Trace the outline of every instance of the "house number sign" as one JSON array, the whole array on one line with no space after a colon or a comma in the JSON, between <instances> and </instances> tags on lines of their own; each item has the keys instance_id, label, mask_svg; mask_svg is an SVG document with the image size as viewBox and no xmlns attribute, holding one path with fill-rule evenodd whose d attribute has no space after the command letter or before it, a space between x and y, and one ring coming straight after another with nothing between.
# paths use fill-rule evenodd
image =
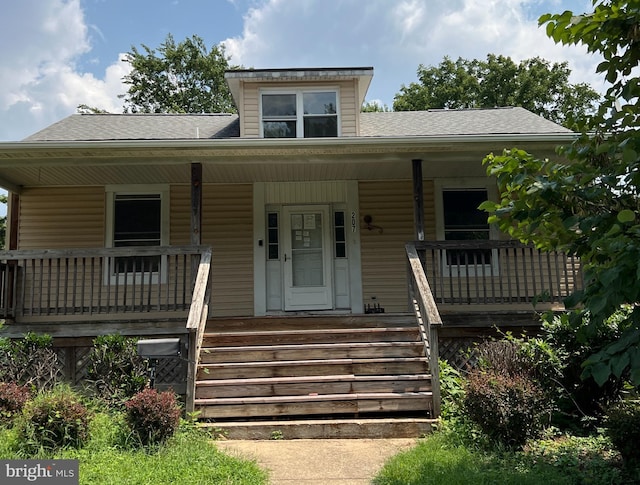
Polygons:
<instances>
[{"instance_id":1,"label":"house number sign","mask_svg":"<svg viewBox=\"0 0 640 485\"><path fill-rule=\"evenodd\" d=\"M356 213L357 212L353 211L351 213L351 224L352 232L354 233L356 232L357 224L357 220Z\"/></svg>"}]
</instances>

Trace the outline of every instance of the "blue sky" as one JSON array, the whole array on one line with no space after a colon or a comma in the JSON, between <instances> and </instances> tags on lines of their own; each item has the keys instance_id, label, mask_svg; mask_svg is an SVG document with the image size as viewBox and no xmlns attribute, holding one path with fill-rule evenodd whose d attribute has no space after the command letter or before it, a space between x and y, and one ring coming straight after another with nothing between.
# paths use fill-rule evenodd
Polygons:
<instances>
[{"instance_id":1,"label":"blue sky","mask_svg":"<svg viewBox=\"0 0 640 485\"><path fill-rule=\"evenodd\" d=\"M573 82L585 81L602 91L602 83L593 71L599 60L586 54L584 49L556 46L537 26L537 18L541 13L569 10L579 13L590 10L591 0L12 0L4 3L0 23L0 123L0 141L19 140L74 112L78 104L95 106L114 112L122 112L122 100L117 97L127 90L121 82L129 67L119 59L134 46L157 47L170 32L178 42L194 34L201 36L209 46L224 42L233 63L255 68L374 66L375 74L367 98L391 105L401 85L415 81L418 64L437 65L444 57L484 58L488 53L509 55L516 60L538 56L553 61L568 61L574 74Z\"/></svg>"}]
</instances>

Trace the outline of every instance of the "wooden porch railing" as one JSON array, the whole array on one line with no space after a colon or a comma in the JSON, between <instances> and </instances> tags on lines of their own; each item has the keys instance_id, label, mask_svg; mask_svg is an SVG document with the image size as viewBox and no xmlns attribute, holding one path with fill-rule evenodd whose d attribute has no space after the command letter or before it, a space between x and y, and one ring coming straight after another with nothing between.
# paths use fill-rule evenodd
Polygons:
<instances>
[{"instance_id":1,"label":"wooden porch railing","mask_svg":"<svg viewBox=\"0 0 640 485\"><path fill-rule=\"evenodd\" d=\"M425 353L428 358L431 375L433 407L433 418L440 417L441 400L439 374L439 339L438 335L442 322L436 303L434 299L417 250L414 244L406 244L406 251L408 259L409 293L410 303L417 317L421 338L425 347Z\"/></svg>"},{"instance_id":2,"label":"wooden porch railing","mask_svg":"<svg viewBox=\"0 0 640 485\"><path fill-rule=\"evenodd\" d=\"M75 318L92 319L118 314L167 313L184 314L191 308L193 295L193 283L196 277L197 264L208 250L210 260L210 248L195 246L175 247L142 247L86 249L0 251L0 318L9 318L21 321L35 320L42 317L52 320L57 318L67 320Z\"/></svg>"},{"instance_id":3,"label":"wooden porch railing","mask_svg":"<svg viewBox=\"0 0 640 485\"><path fill-rule=\"evenodd\" d=\"M583 288L583 278L578 258L559 252L545 252L515 241L488 241L417 241L412 244L420 256L427 276L432 283L431 289L435 300L438 304L474 304L560 303L575 290Z\"/></svg>"},{"instance_id":4,"label":"wooden porch railing","mask_svg":"<svg viewBox=\"0 0 640 485\"><path fill-rule=\"evenodd\" d=\"M186 326L188 334L188 358L187 377L186 400L186 411L191 414L194 411L195 393L197 369L198 362L208 315L208 310L210 298L211 280L211 251L210 249L202 254L194 287L191 306Z\"/></svg>"}]
</instances>

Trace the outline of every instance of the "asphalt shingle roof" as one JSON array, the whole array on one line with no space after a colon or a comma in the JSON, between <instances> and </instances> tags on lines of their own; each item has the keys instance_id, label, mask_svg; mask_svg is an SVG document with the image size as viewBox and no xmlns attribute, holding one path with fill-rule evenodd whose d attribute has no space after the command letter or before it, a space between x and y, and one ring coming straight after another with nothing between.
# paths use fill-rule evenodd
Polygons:
<instances>
[{"instance_id":1,"label":"asphalt shingle roof","mask_svg":"<svg viewBox=\"0 0 640 485\"><path fill-rule=\"evenodd\" d=\"M238 116L234 114L73 114L28 137L22 141L78 141L111 140L165 140L221 138L228 138L239 137L239 129Z\"/></svg>"},{"instance_id":2,"label":"asphalt shingle roof","mask_svg":"<svg viewBox=\"0 0 640 485\"><path fill-rule=\"evenodd\" d=\"M455 135L512 134L570 133L570 130L537 115L523 108L517 107L508 107L504 108L447 110L442 109L421 111L361 113L361 136L432 136Z\"/></svg>"},{"instance_id":3,"label":"asphalt shingle roof","mask_svg":"<svg viewBox=\"0 0 640 485\"><path fill-rule=\"evenodd\" d=\"M239 120L236 114L74 114L28 137L24 141L152 140L206 139L239 138ZM571 133L567 129L519 107L455 110L442 110L360 113L360 137L384 137L509 134L544 134Z\"/></svg>"}]
</instances>

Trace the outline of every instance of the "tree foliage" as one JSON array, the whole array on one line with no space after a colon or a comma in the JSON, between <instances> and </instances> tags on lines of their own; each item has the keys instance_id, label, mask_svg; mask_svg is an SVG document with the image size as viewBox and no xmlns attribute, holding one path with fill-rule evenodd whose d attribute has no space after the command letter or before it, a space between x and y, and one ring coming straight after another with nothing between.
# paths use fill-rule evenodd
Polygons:
<instances>
[{"instance_id":1,"label":"tree foliage","mask_svg":"<svg viewBox=\"0 0 640 485\"><path fill-rule=\"evenodd\" d=\"M124 83L130 86L126 94L120 96L125 99L124 112L167 113L191 113L236 112L233 100L224 78L224 71L233 67L229 65L230 58L225 55L224 45L215 45L208 49L201 37L195 35L176 44L172 35L168 34L164 42L156 50L142 44L143 53L133 45L131 52L127 53L125 59L132 67L132 71L124 77Z\"/></svg>"},{"instance_id":2,"label":"tree foliage","mask_svg":"<svg viewBox=\"0 0 640 485\"><path fill-rule=\"evenodd\" d=\"M502 155L489 155L485 160L488 173L497 177L502 200L498 203L486 202L482 207L490 212L490 220L515 237L548 250L561 250L580 256L583 265L585 289L572 295L565 303L576 308L572 316L572 322L584 338L596 335L608 319L621 308L626 308L621 337L585 361L584 375L593 377L601 385L611 378L629 376L635 385L640 385L640 231L640 122L638 65L640 61L640 10L637 0L593 0L593 13L576 15L568 11L561 14L542 16L539 21L555 41L564 44L584 44L590 52L603 54L604 60L597 68L597 72L603 73L610 85L597 111L580 122L581 134L572 145L559 149L559 160L540 159L519 149L506 150Z\"/></svg>"},{"instance_id":3,"label":"tree foliage","mask_svg":"<svg viewBox=\"0 0 640 485\"><path fill-rule=\"evenodd\" d=\"M366 101L361 108L361 112L388 112L392 110L386 104L382 104L377 101Z\"/></svg>"},{"instance_id":4,"label":"tree foliage","mask_svg":"<svg viewBox=\"0 0 640 485\"><path fill-rule=\"evenodd\" d=\"M420 64L417 72L419 81L402 87L395 97L393 106L395 111L410 110L422 110L436 108L487 108L509 106L520 106L557 123L568 125L571 119L592 111L594 103L600 96L586 83L573 84L569 83L570 70L567 63L551 63L538 57L524 60L517 64L510 58L500 55L489 54L485 60L459 58L455 61L446 56L438 66L425 66Z\"/></svg>"}]
</instances>

